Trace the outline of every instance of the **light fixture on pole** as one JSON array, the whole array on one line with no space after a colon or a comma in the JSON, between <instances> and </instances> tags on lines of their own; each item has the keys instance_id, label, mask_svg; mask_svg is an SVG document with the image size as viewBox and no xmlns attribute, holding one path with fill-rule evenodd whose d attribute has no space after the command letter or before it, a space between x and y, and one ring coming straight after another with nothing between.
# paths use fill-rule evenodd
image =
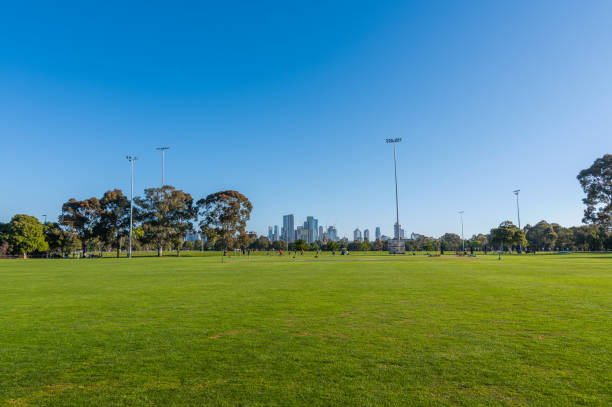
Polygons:
<instances>
[{"instance_id":1,"label":"light fixture on pole","mask_svg":"<svg viewBox=\"0 0 612 407\"><path fill-rule=\"evenodd\" d=\"M401 238L401 228L399 222L399 210L398 197L397 174L396 144L403 140L399 138L390 139L386 139L386 143L393 144L394 152L394 167L395 189L396 213L396 222L394 230L394 241L389 241L389 254L401 254L405 253L405 245Z\"/></svg>"},{"instance_id":2,"label":"light fixture on pole","mask_svg":"<svg viewBox=\"0 0 612 407\"><path fill-rule=\"evenodd\" d=\"M47 215L45 214L41 216L45 217L44 218L44 222L43 225L46 225L47 221Z\"/></svg>"},{"instance_id":3,"label":"light fixture on pole","mask_svg":"<svg viewBox=\"0 0 612 407\"><path fill-rule=\"evenodd\" d=\"M130 222L129 237L129 241L128 258L132 258L132 241L133 219L133 202L134 180L134 166L135 162L138 158L135 156L128 155L126 158L130 162L131 166L131 184L130 207Z\"/></svg>"},{"instance_id":4,"label":"light fixture on pole","mask_svg":"<svg viewBox=\"0 0 612 407\"><path fill-rule=\"evenodd\" d=\"M165 157L165 151L171 148L169 147L166 146L162 147L157 147L156 150L160 150L162 153L162 166L161 168L162 182L161 186L163 187L165 185L164 180L164 175Z\"/></svg>"},{"instance_id":5,"label":"light fixture on pole","mask_svg":"<svg viewBox=\"0 0 612 407\"><path fill-rule=\"evenodd\" d=\"M518 190L514 190L513 192L516 196L517 216L518 220L518 224L519 232L521 229L520 215L519 204L519 195L520 189L516 189ZM519 243L519 249L522 254L522 238L521 241Z\"/></svg>"},{"instance_id":6,"label":"light fixture on pole","mask_svg":"<svg viewBox=\"0 0 612 407\"><path fill-rule=\"evenodd\" d=\"M462 248L465 253L465 245L464 234L463 219L463 215L464 211L462 210L457 212L460 214L461 224L461 230Z\"/></svg>"}]
</instances>

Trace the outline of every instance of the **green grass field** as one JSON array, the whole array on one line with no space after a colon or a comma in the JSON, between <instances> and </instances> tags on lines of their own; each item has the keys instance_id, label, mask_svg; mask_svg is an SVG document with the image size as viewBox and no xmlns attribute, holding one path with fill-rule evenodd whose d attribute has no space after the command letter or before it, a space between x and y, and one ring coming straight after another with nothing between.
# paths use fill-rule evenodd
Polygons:
<instances>
[{"instance_id":1,"label":"green grass field","mask_svg":"<svg viewBox=\"0 0 612 407\"><path fill-rule=\"evenodd\" d=\"M505 256L500 262L495 255L477 258L368 255L313 258L311 252L303 257L254 256L221 262L220 257L152 258L80 260L0 260L0 404L15 406L42 405L51 406L268 405L612 405L612 255Z\"/></svg>"}]
</instances>

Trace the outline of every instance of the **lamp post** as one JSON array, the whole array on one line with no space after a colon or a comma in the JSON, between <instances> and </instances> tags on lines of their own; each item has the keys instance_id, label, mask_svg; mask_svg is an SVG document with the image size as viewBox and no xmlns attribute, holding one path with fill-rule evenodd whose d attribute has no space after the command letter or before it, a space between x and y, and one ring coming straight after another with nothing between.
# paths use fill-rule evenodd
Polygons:
<instances>
[{"instance_id":1,"label":"lamp post","mask_svg":"<svg viewBox=\"0 0 612 407\"><path fill-rule=\"evenodd\" d=\"M520 189L518 189L513 191L516 197L517 215L518 220L518 224L519 232L521 229L520 217L519 202L519 195ZM519 249L522 254L522 238L521 241L519 243Z\"/></svg>"},{"instance_id":2,"label":"lamp post","mask_svg":"<svg viewBox=\"0 0 612 407\"><path fill-rule=\"evenodd\" d=\"M465 245L464 234L463 219L463 215L464 211L462 210L457 212L460 214L461 224L461 230L462 248L465 253Z\"/></svg>"},{"instance_id":3,"label":"lamp post","mask_svg":"<svg viewBox=\"0 0 612 407\"><path fill-rule=\"evenodd\" d=\"M405 247L400 247L404 245L403 244L400 239L401 239L399 219L398 189L397 182L397 169L396 148L396 144L402 141L401 137L392 139L388 138L385 143L393 144L394 152L394 168L395 190L396 212L396 222L394 230L395 242L395 246L393 250L394 253L405 253ZM391 247L390 250L391 253Z\"/></svg>"},{"instance_id":4,"label":"lamp post","mask_svg":"<svg viewBox=\"0 0 612 407\"><path fill-rule=\"evenodd\" d=\"M134 180L134 166L135 162L138 158L135 156L128 155L126 158L131 164L131 184L130 207L130 222L129 237L129 241L128 258L132 258L132 240L133 218L133 202Z\"/></svg>"},{"instance_id":5,"label":"lamp post","mask_svg":"<svg viewBox=\"0 0 612 407\"><path fill-rule=\"evenodd\" d=\"M164 180L164 175L165 157L165 151L171 148L169 147L166 146L162 147L157 147L156 150L158 150L162 152L162 166L161 168L162 182L161 186L163 187L165 185Z\"/></svg>"},{"instance_id":6,"label":"lamp post","mask_svg":"<svg viewBox=\"0 0 612 407\"><path fill-rule=\"evenodd\" d=\"M403 141L401 138L396 138L394 139L386 139L386 143L393 144L394 160L394 167L395 189L396 213L396 228L394 231L395 238L398 239L400 238L399 213L398 198L397 175L397 171L396 148L396 143Z\"/></svg>"}]
</instances>

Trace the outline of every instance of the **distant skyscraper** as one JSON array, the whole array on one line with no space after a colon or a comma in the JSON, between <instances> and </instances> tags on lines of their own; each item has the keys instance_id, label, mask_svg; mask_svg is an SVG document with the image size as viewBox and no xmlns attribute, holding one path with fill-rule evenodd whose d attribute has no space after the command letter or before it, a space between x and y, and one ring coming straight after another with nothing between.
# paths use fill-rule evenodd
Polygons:
<instances>
[{"instance_id":1,"label":"distant skyscraper","mask_svg":"<svg viewBox=\"0 0 612 407\"><path fill-rule=\"evenodd\" d=\"M364 240L368 240L369 242L370 238L370 234L369 229L365 229L363 233L363 236Z\"/></svg>"},{"instance_id":2,"label":"distant skyscraper","mask_svg":"<svg viewBox=\"0 0 612 407\"><path fill-rule=\"evenodd\" d=\"M400 233L401 225L400 225L396 222L394 225L394 239L399 239L401 238Z\"/></svg>"},{"instance_id":3,"label":"distant skyscraper","mask_svg":"<svg viewBox=\"0 0 612 407\"><path fill-rule=\"evenodd\" d=\"M303 228L307 229L308 237L308 243L312 243L318 240L318 219L316 219L312 216L308 216Z\"/></svg>"},{"instance_id":4,"label":"distant skyscraper","mask_svg":"<svg viewBox=\"0 0 612 407\"><path fill-rule=\"evenodd\" d=\"M357 242L363 241L362 240L362 236L361 232L359 228L356 228L354 231L354 241Z\"/></svg>"},{"instance_id":5,"label":"distant skyscraper","mask_svg":"<svg viewBox=\"0 0 612 407\"><path fill-rule=\"evenodd\" d=\"M296 239L300 239L304 240L308 242L308 236L309 238L308 229L302 226L298 226L296 230Z\"/></svg>"},{"instance_id":6,"label":"distant skyscraper","mask_svg":"<svg viewBox=\"0 0 612 407\"><path fill-rule=\"evenodd\" d=\"M273 230L272 226L269 226L268 229L268 239L271 241L273 241Z\"/></svg>"},{"instance_id":7,"label":"distant skyscraper","mask_svg":"<svg viewBox=\"0 0 612 407\"><path fill-rule=\"evenodd\" d=\"M381 238L381 230L379 226L377 226L375 232L375 236L376 240L380 240Z\"/></svg>"},{"instance_id":8,"label":"distant skyscraper","mask_svg":"<svg viewBox=\"0 0 612 407\"><path fill-rule=\"evenodd\" d=\"M279 236L278 225L275 225L274 228L273 237L273 241L275 241L279 240Z\"/></svg>"},{"instance_id":9,"label":"distant skyscraper","mask_svg":"<svg viewBox=\"0 0 612 407\"><path fill-rule=\"evenodd\" d=\"M400 229L400 239L405 239L405 230L401 228Z\"/></svg>"},{"instance_id":10,"label":"distant skyscraper","mask_svg":"<svg viewBox=\"0 0 612 407\"><path fill-rule=\"evenodd\" d=\"M323 226L319 226L318 231L318 238L317 240L323 241L324 230Z\"/></svg>"},{"instance_id":11,"label":"distant skyscraper","mask_svg":"<svg viewBox=\"0 0 612 407\"><path fill-rule=\"evenodd\" d=\"M283 231L284 233L283 240L289 243L290 243L294 242L295 238L294 219L294 214L290 214L288 215L283 216Z\"/></svg>"},{"instance_id":12,"label":"distant skyscraper","mask_svg":"<svg viewBox=\"0 0 612 407\"><path fill-rule=\"evenodd\" d=\"M336 228L333 226L329 226L327 230L327 232L328 240L333 241L338 241L338 237Z\"/></svg>"}]
</instances>

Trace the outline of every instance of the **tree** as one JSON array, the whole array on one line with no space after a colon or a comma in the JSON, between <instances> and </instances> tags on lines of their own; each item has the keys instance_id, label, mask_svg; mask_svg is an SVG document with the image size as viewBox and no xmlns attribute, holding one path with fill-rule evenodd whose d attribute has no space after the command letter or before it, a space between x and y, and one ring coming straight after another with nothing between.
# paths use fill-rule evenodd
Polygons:
<instances>
[{"instance_id":1,"label":"tree","mask_svg":"<svg viewBox=\"0 0 612 407\"><path fill-rule=\"evenodd\" d=\"M369 251L371 247L370 243L368 239L364 239L364 240L362 244L362 250L365 251Z\"/></svg>"},{"instance_id":2,"label":"tree","mask_svg":"<svg viewBox=\"0 0 612 407\"><path fill-rule=\"evenodd\" d=\"M197 203L200 214L203 218L200 224L201 229L206 235L209 240L220 240L224 249L230 248L238 237L245 234L246 223L250 218L250 214L252 210L252 205L246 197L237 191L228 190L214 193L209 195L204 199L200 199Z\"/></svg>"},{"instance_id":3,"label":"tree","mask_svg":"<svg viewBox=\"0 0 612 407\"><path fill-rule=\"evenodd\" d=\"M196 216L196 212L191 195L168 185L158 188L145 189L145 198L135 198L138 207L137 216L144 233L143 240L154 245L157 249L159 258L163 255L163 248L170 245L177 245L193 227L192 223ZM180 246L177 246L178 253L180 257Z\"/></svg>"},{"instance_id":4,"label":"tree","mask_svg":"<svg viewBox=\"0 0 612 407\"><path fill-rule=\"evenodd\" d=\"M583 221L585 223L596 224L608 228L612 227L612 154L605 154L604 156L595 160L591 167L580 171L577 177L586 195L583 201L586 206Z\"/></svg>"},{"instance_id":5,"label":"tree","mask_svg":"<svg viewBox=\"0 0 612 407\"><path fill-rule=\"evenodd\" d=\"M329 240L326 245L326 249L329 251L334 251L339 249L339 244L336 242L332 240Z\"/></svg>"},{"instance_id":6,"label":"tree","mask_svg":"<svg viewBox=\"0 0 612 407\"><path fill-rule=\"evenodd\" d=\"M4 223L0 222L0 257L4 257L8 255L10 251L10 249L8 243L8 237L10 229L10 224L8 223Z\"/></svg>"},{"instance_id":7,"label":"tree","mask_svg":"<svg viewBox=\"0 0 612 407\"><path fill-rule=\"evenodd\" d=\"M508 246L511 252L513 245L517 246L526 243L525 238L524 232L518 229L519 228L510 221L505 221L500 224L498 228L491 229L491 239L492 241L502 245L502 250L504 246Z\"/></svg>"},{"instance_id":8,"label":"tree","mask_svg":"<svg viewBox=\"0 0 612 407\"><path fill-rule=\"evenodd\" d=\"M528 225L525 227L526 233L526 237L529 247L533 250L541 250L543 249L550 250L555 247L557 236L554 226L543 220L532 226Z\"/></svg>"},{"instance_id":9,"label":"tree","mask_svg":"<svg viewBox=\"0 0 612 407\"><path fill-rule=\"evenodd\" d=\"M251 247L257 250L267 250L271 247L271 243L268 238L264 236L261 236L252 242Z\"/></svg>"},{"instance_id":10,"label":"tree","mask_svg":"<svg viewBox=\"0 0 612 407\"><path fill-rule=\"evenodd\" d=\"M462 248L462 240L460 236L454 233L446 233L440 238L442 249L447 250L456 251Z\"/></svg>"},{"instance_id":11,"label":"tree","mask_svg":"<svg viewBox=\"0 0 612 407\"><path fill-rule=\"evenodd\" d=\"M7 241L5 240L1 240L0 243L0 257L6 257L9 253L9 246Z\"/></svg>"},{"instance_id":12,"label":"tree","mask_svg":"<svg viewBox=\"0 0 612 407\"><path fill-rule=\"evenodd\" d=\"M286 242L282 240L275 240L272 245L275 250L287 250L287 242Z\"/></svg>"},{"instance_id":13,"label":"tree","mask_svg":"<svg viewBox=\"0 0 612 407\"><path fill-rule=\"evenodd\" d=\"M105 192L100 202L100 214L98 222L94 227L94 231L101 241L115 248L117 258L120 258L121 244L122 238L129 235L130 209L130 202L123 194L121 190L116 189Z\"/></svg>"},{"instance_id":14,"label":"tree","mask_svg":"<svg viewBox=\"0 0 612 407\"><path fill-rule=\"evenodd\" d=\"M49 247L43 235L43 225L35 217L22 214L18 214L11 219L8 239L8 243L11 247L13 252L26 258L29 253L46 251Z\"/></svg>"},{"instance_id":15,"label":"tree","mask_svg":"<svg viewBox=\"0 0 612 407\"><path fill-rule=\"evenodd\" d=\"M62 213L60 216L60 223L78 236L81 243L83 254L86 252L88 241L96 235L94 229L99 219L100 213L100 203L97 198L93 197L89 199L80 201L72 198L62 205Z\"/></svg>"},{"instance_id":16,"label":"tree","mask_svg":"<svg viewBox=\"0 0 612 407\"><path fill-rule=\"evenodd\" d=\"M257 239L258 238L256 233L254 232L250 232L246 233L243 233L238 236L238 242L240 249L254 248L253 246Z\"/></svg>"},{"instance_id":17,"label":"tree","mask_svg":"<svg viewBox=\"0 0 612 407\"><path fill-rule=\"evenodd\" d=\"M380 239L376 239L373 243L372 246L372 250L377 251L382 251L383 249L383 244L381 240Z\"/></svg>"},{"instance_id":18,"label":"tree","mask_svg":"<svg viewBox=\"0 0 612 407\"><path fill-rule=\"evenodd\" d=\"M480 249L488 244L488 239L486 235L482 234L477 234L479 235L473 235L469 241L468 246L475 249Z\"/></svg>"},{"instance_id":19,"label":"tree","mask_svg":"<svg viewBox=\"0 0 612 407\"><path fill-rule=\"evenodd\" d=\"M298 239L293 242L294 251L295 250L308 250L310 247L308 243L304 240L302 239Z\"/></svg>"},{"instance_id":20,"label":"tree","mask_svg":"<svg viewBox=\"0 0 612 407\"><path fill-rule=\"evenodd\" d=\"M562 250L569 250L574 247L576 247L574 239L574 235L572 230L570 228L566 228L555 223L552 223L551 225L557 237L555 243L555 247L556 247Z\"/></svg>"}]
</instances>

